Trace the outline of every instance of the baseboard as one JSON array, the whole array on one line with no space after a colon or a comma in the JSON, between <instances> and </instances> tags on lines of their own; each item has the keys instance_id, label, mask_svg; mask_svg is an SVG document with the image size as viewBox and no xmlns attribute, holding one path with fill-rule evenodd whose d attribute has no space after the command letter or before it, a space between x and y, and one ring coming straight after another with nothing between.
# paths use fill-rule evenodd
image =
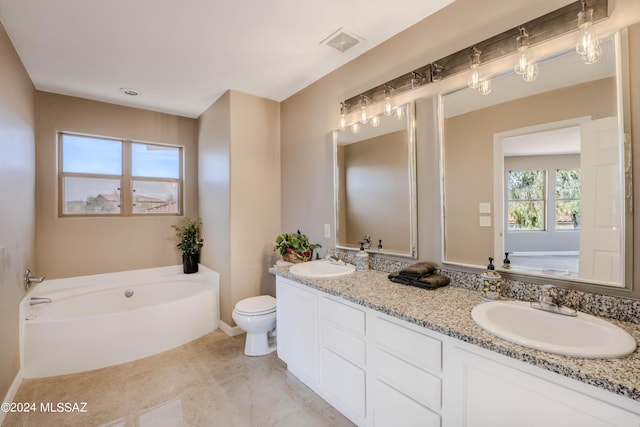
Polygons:
<instances>
[{"instance_id":1,"label":"baseboard","mask_svg":"<svg viewBox=\"0 0 640 427\"><path fill-rule=\"evenodd\" d=\"M23 378L22 374L22 370L19 370L15 377L4 398L1 402L13 402L13 401L22 382ZM4 421L4 419L7 413L6 411L0 411L0 426Z\"/></svg>"},{"instance_id":2,"label":"baseboard","mask_svg":"<svg viewBox=\"0 0 640 427\"><path fill-rule=\"evenodd\" d=\"M219 324L219 328L229 336L233 337L245 333L240 327L236 326L232 327L222 320L220 320Z\"/></svg>"}]
</instances>

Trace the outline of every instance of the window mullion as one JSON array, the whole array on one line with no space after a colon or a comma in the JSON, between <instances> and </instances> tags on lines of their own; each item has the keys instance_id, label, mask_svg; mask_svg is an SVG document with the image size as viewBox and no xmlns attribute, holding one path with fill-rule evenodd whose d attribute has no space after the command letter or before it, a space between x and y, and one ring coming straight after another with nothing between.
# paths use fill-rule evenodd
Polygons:
<instances>
[{"instance_id":1,"label":"window mullion","mask_svg":"<svg viewBox=\"0 0 640 427\"><path fill-rule=\"evenodd\" d=\"M127 140L123 140L122 143L123 150L122 157L123 161L121 183L121 191L122 211L125 216L131 216L133 211L133 193L131 172L132 168L132 154L131 141Z\"/></svg>"}]
</instances>

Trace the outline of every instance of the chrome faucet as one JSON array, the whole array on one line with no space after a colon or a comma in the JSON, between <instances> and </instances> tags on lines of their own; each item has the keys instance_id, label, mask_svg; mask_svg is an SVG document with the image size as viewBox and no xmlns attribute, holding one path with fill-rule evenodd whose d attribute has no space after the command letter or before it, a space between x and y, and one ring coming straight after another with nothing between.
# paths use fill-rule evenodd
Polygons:
<instances>
[{"instance_id":1,"label":"chrome faucet","mask_svg":"<svg viewBox=\"0 0 640 427\"><path fill-rule=\"evenodd\" d=\"M52 302L51 298L37 297L31 297L29 301L29 305L32 306L42 304L48 304L52 303Z\"/></svg>"},{"instance_id":2,"label":"chrome faucet","mask_svg":"<svg viewBox=\"0 0 640 427\"><path fill-rule=\"evenodd\" d=\"M570 316L577 316L577 311L563 305L563 301L559 294L559 289L552 284L539 285L539 296L537 302L531 302L531 307L537 309L548 312Z\"/></svg>"},{"instance_id":3,"label":"chrome faucet","mask_svg":"<svg viewBox=\"0 0 640 427\"><path fill-rule=\"evenodd\" d=\"M365 250L369 250L370 248L371 242L372 240L370 235L365 235L362 242L361 242Z\"/></svg>"},{"instance_id":4,"label":"chrome faucet","mask_svg":"<svg viewBox=\"0 0 640 427\"><path fill-rule=\"evenodd\" d=\"M337 257L334 255L328 255L326 258L330 263L340 265L345 265L345 262L341 260Z\"/></svg>"},{"instance_id":5,"label":"chrome faucet","mask_svg":"<svg viewBox=\"0 0 640 427\"><path fill-rule=\"evenodd\" d=\"M25 291L29 291L31 287L31 284L36 283L40 283L44 281L46 277L34 277L30 276L31 272L28 268L25 271L24 277L24 281Z\"/></svg>"}]
</instances>

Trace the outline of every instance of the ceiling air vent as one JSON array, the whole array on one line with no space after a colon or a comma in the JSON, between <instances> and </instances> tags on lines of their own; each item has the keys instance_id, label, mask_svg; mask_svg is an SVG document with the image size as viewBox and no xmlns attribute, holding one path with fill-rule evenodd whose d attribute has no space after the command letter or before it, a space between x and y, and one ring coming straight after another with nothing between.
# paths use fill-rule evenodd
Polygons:
<instances>
[{"instance_id":1,"label":"ceiling air vent","mask_svg":"<svg viewBox=\"0 0 640 427\"><path fill-rule=\"evenodd\" d=\"M361 38L351 33L351 34L342 28L340 28L329 36L319 44L335 49L343 53L354 46L361 42L363 40Z\"/></svg>"}]
</instances>

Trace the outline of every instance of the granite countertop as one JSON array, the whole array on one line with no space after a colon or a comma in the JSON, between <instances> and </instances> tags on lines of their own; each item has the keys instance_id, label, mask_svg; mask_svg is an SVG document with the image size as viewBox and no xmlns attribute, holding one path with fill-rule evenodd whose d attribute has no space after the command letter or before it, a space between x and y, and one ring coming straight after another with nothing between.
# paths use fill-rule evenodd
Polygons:
<instances>
[{"instance_id":1,"label":"granite countertop","mask_svg":"<svg viewBox=\"0 0 640 427\"><path fill-rule=\"evenodd\" d=\"M471 309L482 301L478 292L455 286L448 286L432 290L426 290L394 283L387 279L388 273L372 270L352 274L333 279L314 279L302 278L289 273L289 266L270 268L272 273L355 303L432 330L550 371L640 402L640 349L625 357L613 359L591 359L563 356L527 348L499 338L479 327L471 318ZM640 343L640 325L611 319L605 319L630 333L636 341Z\"/></svg>"}]
</instances>

